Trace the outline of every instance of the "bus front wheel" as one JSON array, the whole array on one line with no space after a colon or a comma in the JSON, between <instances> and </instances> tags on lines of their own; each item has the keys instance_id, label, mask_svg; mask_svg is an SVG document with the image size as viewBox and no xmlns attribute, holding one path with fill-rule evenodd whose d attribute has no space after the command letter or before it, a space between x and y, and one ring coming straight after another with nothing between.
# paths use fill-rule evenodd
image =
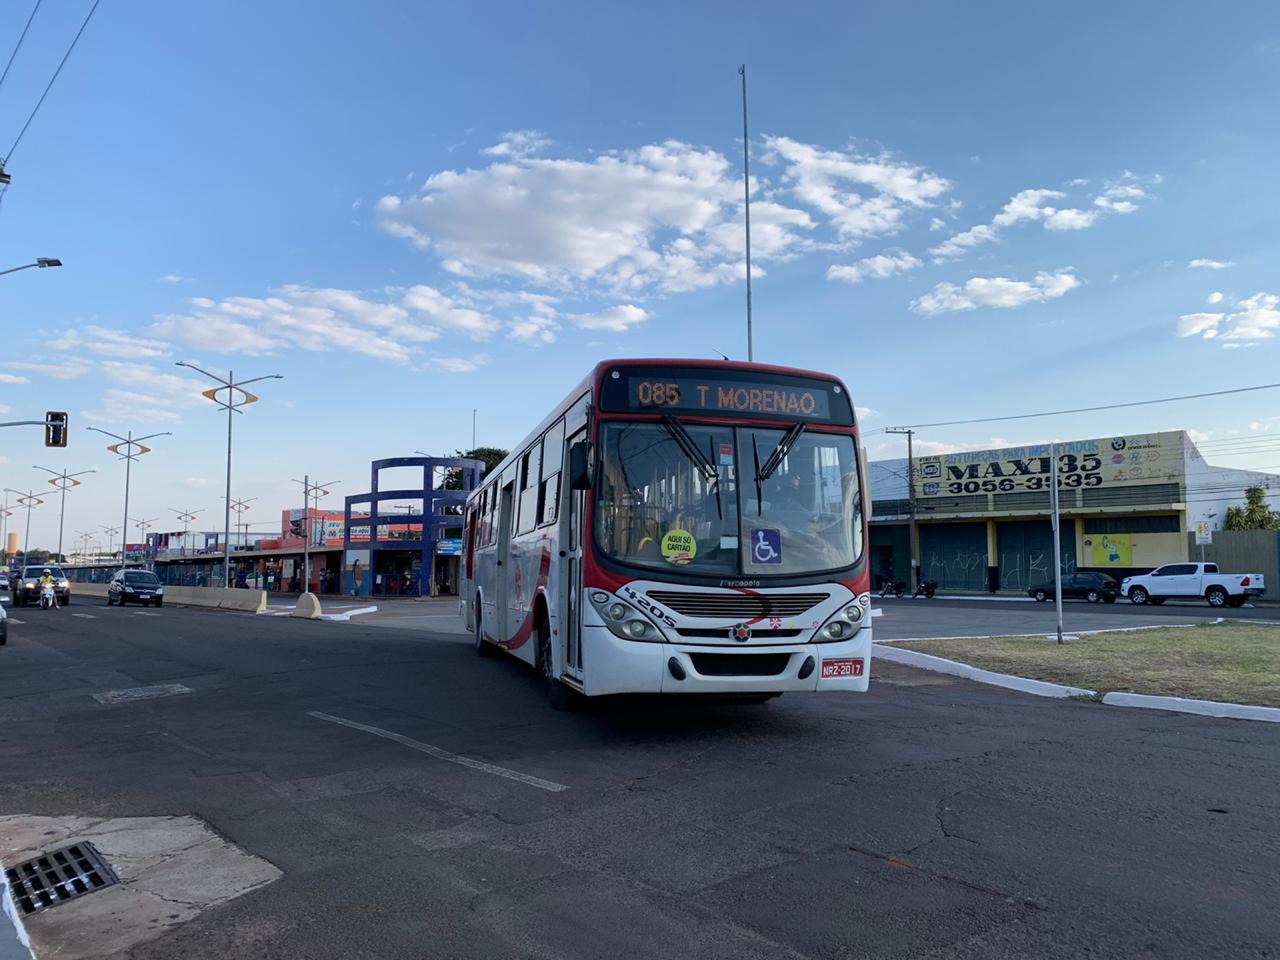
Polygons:
<instances>
[{"instance_id":1,"label":"bus front wheel","mask_svg":"<svg viewBox=\"0 0 1280 960\"><path fill-rule=\"evenodd\" d=\"M475 652L481 657L490 657L493 653L491 645L484 638L480 608L477 601L475 619Z\"/></svg>"},{"instance_id":2,"label":"bus front wheel","mask_svg":"<svg viewBox=\"0 0 1280 960\"><path fill-rule=\"evenodd\" d=\"M565 711L573 709L576 704L574 691L567 686L555 675L553 654L550 629L545 613L540 619L538 630L538 672L546 693L549 705L556 711Z\"/></svg>"}]
</instances>

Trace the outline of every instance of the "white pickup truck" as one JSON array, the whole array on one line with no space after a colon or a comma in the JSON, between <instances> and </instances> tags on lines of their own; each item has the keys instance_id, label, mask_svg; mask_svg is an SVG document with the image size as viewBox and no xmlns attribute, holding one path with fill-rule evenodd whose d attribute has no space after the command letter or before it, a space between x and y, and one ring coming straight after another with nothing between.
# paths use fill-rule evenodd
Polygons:
<instances>
[{"instance_id":1,"label":"white pickup truck","mask_svg":"<svg viewBox=\"0 0 1280 960\"><path fill-rule=\"evenodd\" d=\"M1216 563L1174 563L1164 565L1145 575L1123 578L1119 592L1135 604L1160 604L1169 599L1203 598L1213 607L1240 607L1251 597L1261 596L1266 592L1263 574L1221 574Z\"/></svg>"}]
</instances>

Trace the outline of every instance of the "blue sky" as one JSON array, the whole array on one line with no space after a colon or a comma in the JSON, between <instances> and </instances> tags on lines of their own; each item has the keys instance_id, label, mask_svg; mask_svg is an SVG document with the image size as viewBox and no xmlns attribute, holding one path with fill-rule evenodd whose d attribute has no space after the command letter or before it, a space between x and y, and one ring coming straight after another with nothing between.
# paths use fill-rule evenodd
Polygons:
<instances>
[{"instance_id":1,"label":"blue sky","mask_svg":"<svg viewBox=\"0 0 1280 960\"><path fill-rule=\"evenodd\" d=\"M123 472L84 426L171 432L135 472L136 517L196 506L221 518L222 421L175 359L245 374L284 373L237 426L235 495L257 497L253 520L267 523L295 498L289 478L305 471L341 477L347 494L365 489L370 458L468 446L474 406L482 444L511 445L595 362L610 355L743 356L739 62L749 63L756 359L837 372L855 392L873 458L900 452L874 427L1146 398L1278 380L1280 132L1273 115L1280 77L1280 13L1272 4L1166 5L884 4L719 4L647 4L645 11L599 4L227 3L211 6L107 0L98 10L48 100L6 166L14 181L0 207L0 268L58 255L66 267L0 277L0 402L7 420L62 407L73 414L73 446L46 452L34 432L6 430L0 448L3 486L41 485L30 464L100 470L68 499L68 530L116 518ZM1019 423L938 429L919 436L924 451L1188 427L1211 442L1280 432L1280 393ZM42 7L0 93L0 151L6 151L91 4L67 0ZM24 3L0 21L0 54L6 59L31 9ZM1262 441L1229 458L1223 465L1266 467L1280 462ZM33 542L48 542L57 520L51 504L33 517Z\"/></svg>"}]
</instances>

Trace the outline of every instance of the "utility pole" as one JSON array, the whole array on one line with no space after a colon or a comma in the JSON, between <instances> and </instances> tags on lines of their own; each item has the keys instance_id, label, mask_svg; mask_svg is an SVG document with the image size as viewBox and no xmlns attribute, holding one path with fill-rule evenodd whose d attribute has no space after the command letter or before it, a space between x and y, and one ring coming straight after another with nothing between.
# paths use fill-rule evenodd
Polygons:
<instances>
[{"instance_id":1,"label":"utility pole","mask_svg":"<svg viewBox=\"0 0 1280 960\"><path fill-rule=\"evenodd\" d=\"M476 421L477 409L473 408L472 440L471 449L473 453L476 448Z\"/></svg>"},{"instance_id":2,"label":"utility pole","mask_svg":"<svg viewBox=\"0 0 1280 960\"><path fill-rule=\"evenodd\" d=\"M309 475L304 474L304 478L300 481L295 478L293 482L302 484L304 493L303 529L304 545L304 567L303 592L310 592L310 542L312 538L311 519L311 501L315 499L317 512L319 497L328 494L327 487L334 485L340 481L334 481L323 484L312 484L309 479Z\"/></svg>"},{"instance_id":3,"label":"utility pole","mask_svg":"<svg viewBox=\"0 0 1280 960\"><path fill-rule=\"evenodd\" d=\"M1058 463L1055 443L1050 443L1051 483L1050 492L1055 571L1054 572L1056 618L1057 644L1063 644L1063 633L1062 576L1058 483Z\"/></svg>"},{"instance_id":4,"label":"utility pole","mask_svg":"<svg viewBox=\"0 0 1280 960\"><path fill-rule=\"evenodd\" d=\"M36 497L33 490L26 493L12 488L6 488L6 492L19 495L14 505L25 507L27 515L22 551L23 559L22 567L28 564L29 533L31 511L37 506L42 505L44 501Z\"/></svg>"},{"instance_id":5,"label":"utility pole","mask_svg":"<svg viewBox=\"0 0 1280 960\"><path fill-rule=\"evenodd\" d=\"M915 487L916 475L914 466L913 445L914 430L909 428L885 428L885 434L903 435L907 436L908 454L908 470L907 475L909 514L910 586L914 592L919 580L919 546Z\"/></svg>"},{"instance_id":6,"label":"utility pole","mask_svg":"<svg viewBox=\"0 0 1280 960\"><path fill-rule=\"evenodd\" d=\"M744 192L746 288L748 361L753 362L752 296L751 283L750 203L749 168L749 149L747 99L746 66L741 64L738 71L741 78L743 117Z\"/></svg>"}]
</instances>

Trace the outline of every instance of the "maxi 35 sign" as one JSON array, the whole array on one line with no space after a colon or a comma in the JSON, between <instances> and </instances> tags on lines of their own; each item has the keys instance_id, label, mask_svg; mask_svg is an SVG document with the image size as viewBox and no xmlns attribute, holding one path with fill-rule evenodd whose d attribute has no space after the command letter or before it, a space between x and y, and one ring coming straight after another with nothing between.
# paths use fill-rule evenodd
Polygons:
<instances>
[{"instance_id":1,"label":"maxi 35 sign","mask_svg":"<svg viewBox=\"0 0 1280 960\"><path fill-rule=\"evenodd\" d=\"M1135 483L1174 483L1184 479L1182 433L1171 432L1058 443L1053 449L1058 461L1058 484L1062 489L1107 487ZM916 462L916 497L926 498L973 494L1048 490L1051 482L1051 448L1048 444L965 452L920 458Z\"/></svg>"}]
</instances>

